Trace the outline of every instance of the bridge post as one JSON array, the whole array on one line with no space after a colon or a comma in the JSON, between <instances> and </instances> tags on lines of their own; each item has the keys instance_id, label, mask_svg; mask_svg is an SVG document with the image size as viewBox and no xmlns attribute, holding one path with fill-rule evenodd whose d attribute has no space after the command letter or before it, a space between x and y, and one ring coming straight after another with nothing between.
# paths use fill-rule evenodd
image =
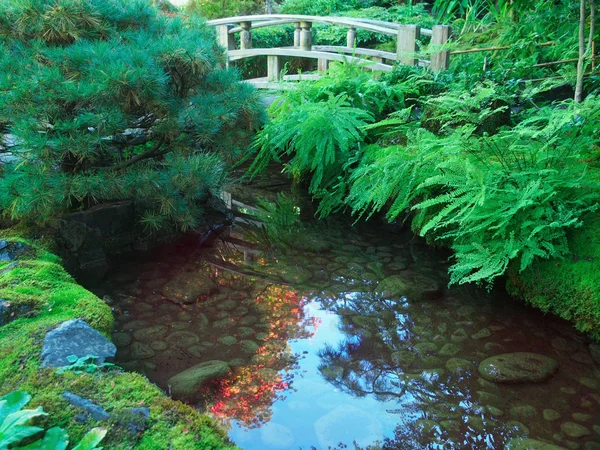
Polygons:
<instances>
[{"instance_id":1,"label":"bridge post","mask_svg":"<svg viewBox=\"0 0 600 450\"><path fill-rule=\"evenodd\" d=\"M420 27L417 25L398 25L397 46L397 53L398 59L402 64L414 66L418 64L417 53L418 49L417 42L420 37Z\"/></svg>"},{"instance_id":2,"label":"bridge post","mask_svg":"<svg viewBox=\"0 0 600 450\"><path fill-rule=\"evenodd\" d=\"M281 78L281 59L279 56L275 56L269 55L267 58L267 80L270 82L275 81L279 81Z\"/></svg>"},{"instance_id":3,"label":"bridge post","mask_svg":"<svg viewBox=\"0 0 600 450\"><path fill-rule=\"evenodd\" d=\"M312 23L303 21L300 24L301 28L300 45L300 49L308 51L312 50L312 31L311 33Z\"/></svg>"},{"instance_id":4,"label":"bridge post","mask_svg":"<svg viewBox=\"0 0 600 450\"><path fill-rule=\"evenodd\" d=\"M431 53L430 66L429 66L432 71L437 73L442 70L448 69L449 65L449 60L450 54L448 50L442 51L437 51L435 47L440 47L446 44L449 39L451 31L451 27L447 25L437 25L432 27L431 45L435 53Z\"/></svg>"},{"instance_id":5,"label":"bridge post","mask_svg":"<svg viewBox=\"0 0 600 450\"><path fill-rule=\"evenodd\" d=\"M356 39L357 33L356 28L352 27L348 29L347 36L347 47L350 48L354 48L356 44Z\"/></svg>"},{"instance_id":6,"label":"bridge post","mask_svg":"<svg viewBox=\"0 0 600 450\"><path fill-rule=\"evenodd\" d=\"M240 49L252 49L252 33L251 35L252 22L245 21L240 23L242 30L240 33Z\"/></svg>"},{"instance_id":7,"label":"bridge post","mask_svg":"<svg viewBox=\"0 0 600 450\"><path fill-rule=\"evenodd\" d=\"M220 45L227 50L236 50L236 44L234 35L229 33L230 30L233 29L233 25L229 24L230 25L220 25L216 27L217 31L217 38Z\"/></svg>"},{"instance_id":8,"label":"bridge post","mask_svg":"<svg viewBox=\"0 0 600 450\"><path fill-rule=\"evenodd\" d=\"M294 35L294 47L300 47L301 37L301 31L302 31L300 22L295 22L294 24L295 28Z\"/></svg>"},{"instance_id":9,"label":"bridge post","mask_svg":"<svg viewBox=\"0 0 600 450\"><path fill-rule=\"evenodd\" d=\"M329 67L329 60L325 59L318 59L318 66L317 68L318 72L327 72L327 71Z\"/></svg>"}]
</instances>

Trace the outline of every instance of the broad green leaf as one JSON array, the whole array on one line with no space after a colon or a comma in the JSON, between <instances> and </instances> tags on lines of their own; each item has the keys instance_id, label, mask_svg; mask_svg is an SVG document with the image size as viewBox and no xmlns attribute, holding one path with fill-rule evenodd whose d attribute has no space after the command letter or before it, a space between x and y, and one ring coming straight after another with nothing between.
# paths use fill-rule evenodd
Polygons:
<instances>
[{"instance_id":1,"label":"broad green leaf","mask_svg":"<svg viewBox=\"0 0 600 450\"><path fill-rule=\"evenodd\" d=\"M46 415L41 407L39 407L34 410L28 410L18 411L8 415L0 426L0 434L5 433L13 427L14 427L26 424L31 419L39 416Z\"/></svg>"},{"instance_id":2,"label":"broad green leaf","mask_svg":"<svg viewBox=\"0 0 600 450\"><path fill-rule=\"evenodd\" d=\"M94 428L87 433L82 439L79 444L74 447L73 450L91 450L98 449L101 447L96 447L102 440L105 436L107 432L107 428Z\"/></svg>"},{"instance_id":3,"label":"broad green leaf","mask_svg":"<svg viewBox=\"0 0 600 450\"><path fill-rule=\"evenodd\" d=\"M24 447L19 447L19 450L65 450L67 447L69 441L67 432L59 427L53 427L46 432L44 438L35 442Z\"/></svg>"},{"instance_id":4,"label":"broad green leaf","mask_svg":"<svg viewBox=\"0 0 600 450\"><path fill-rule=\"evenodd\" d=\"M0 450L6 450L9 444L17 443L18 442L25 438L32 436L44 429L38 427L32 426L15 426L8 429L4 432L0 432Z\"/></svg>"},{"instance_id":5,"label":"broad green leaf","mask_svg":"<svg viewBox=\"0 0 600 450\"><path fill-rule=\"evenodd\" d=\"M16 391L8 394L0 398L0 424L10 414L18 411L28 404L31 399L31 395L25 392Z\"/></svg>"}]
</instances>

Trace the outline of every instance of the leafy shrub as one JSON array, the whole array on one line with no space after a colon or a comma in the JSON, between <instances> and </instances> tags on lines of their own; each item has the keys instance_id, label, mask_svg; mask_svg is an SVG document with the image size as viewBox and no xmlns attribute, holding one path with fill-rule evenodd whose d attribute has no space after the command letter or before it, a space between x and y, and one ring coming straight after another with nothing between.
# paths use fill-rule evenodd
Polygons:
<instances>
[{"instance_id":1,"label":"leafy shrub","mask_svg":"<svg viewBox=\"0 0 600 450\"><path fill-rule=\"evenodd\" d=\"M201 205L209 195L219 189L225 178L225 167L215 152L229 155L248 141L253 129L260 124L260 103L254 90L238 82L237 71L219 68L224 59L211 30L197 17L182 18L163 15L146 1L8 0L0 4L0 32L5 38L0 45L0 120L17 139L17 146L11 149L16 160L0 173L0 209L12 219L33 218L43 222L69 211L124 198L134 198L146 214L144 221L154 229L165 226L187 229L198 223L203 215Z\"/></svg>"},{"instance_id":2,"label":"leafy shrub","mask_svg":"<svg viewBox=\"0 0 600 450\"><path fill-rule=\"evenodd\" d=\"M15 391L0 398L0 450L8 450L8 447L33 450L65 450L69 442L67 433L63 429L56 427L47 430L42 438L24 446L18 445L21 441L32 438L45 430L36 426L27 425L32 419L45 415L41 406L34 410L26 410L22 409L31 401L31 395L24 392ZM102 448L97 446L102 440L106 434L106 429L100 428L94 428L87 433L78 444L74 446L72 450L92 450Z\"/></svg>"},{"instance_id":3,"label":"leafy shrub","mask_svg":"<svg viewBox=\"0 0 600 450\"><path fill-rule=\"evenodd\" d=\"M370 150L350 178L350 192L346 200L357 214L369 214L387 207L387 218L393 220L409 208L416 213L412 226L422 235L443 242L454 250L456 263L451 268L451 283L491 281L505 272L511 260L520 260L520 270L527 268L535 258L563 257L568 251L566 231L581 226L583 214L597 208L599 185L580 158L580 153L599 142L594 123L598 120L597 98L590 98L583 106L569 105L568 109L546 109L512 129L493 136L476 137L473 125L461 127L446 137L438 137L413 125L406 126L407 146Z\"/></svg>"}]
</instances>

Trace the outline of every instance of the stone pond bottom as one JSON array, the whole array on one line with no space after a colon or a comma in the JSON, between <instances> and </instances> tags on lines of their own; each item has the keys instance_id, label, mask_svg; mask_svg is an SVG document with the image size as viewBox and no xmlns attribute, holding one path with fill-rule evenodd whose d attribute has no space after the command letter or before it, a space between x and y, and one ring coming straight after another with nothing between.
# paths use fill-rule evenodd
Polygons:
<instances>
[{"instance_id":1,"label":"stone pond bottom","mask_svg":"<svg viewBox=\"0 0 600 450\"><path fill-rule=\"evenodd\" d=\"M191 238L122 264L105 283L94 290L112 304L118 321L113 336L120 366L143 373L170 394L210 412L228 428L230 436L243 450L303 449L375 444L379 440L384 448L538 448L600 449L600 347L572 329L569 324L517 303L498 290L490 294L473 288L447 288L447 258L430 250L412 236L344 227L323 229L297 247L261 253L266 248L242 244L247 236L236 231L211 248L199 248ZM541 441L558 446L543 448Z\"/></svg>"}]
</instances>

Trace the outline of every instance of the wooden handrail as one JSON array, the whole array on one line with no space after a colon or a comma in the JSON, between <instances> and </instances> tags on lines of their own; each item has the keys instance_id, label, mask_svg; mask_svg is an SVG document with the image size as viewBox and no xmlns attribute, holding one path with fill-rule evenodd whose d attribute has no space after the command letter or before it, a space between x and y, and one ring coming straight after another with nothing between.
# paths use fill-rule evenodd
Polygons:
<instances>
[{"instance_id":1,"label":"wooden handrail","mask_svg":"<svg viewBox=\"0 0 600 450\"><path fill-rule=\"evenodd\" d=\"M398 24L365 19L342 17L327 17L303 15L270 14L272 15L257 15L241 16L218 19L208 21L207 24L211 26L238 24L244 22L253 22L252 27L254 28L271 26L297 22L315 22L363 29L369 31L391 36L397 36ZM230 29L230 33L242 31L240 27ZM422 30L422 34L431 34L431 30Z\"/></svg>"},{"instance_id":2,"label":"wooden handrail","mask_svg":"<svg viewBox=\"0 0 600 450\"><path fill-rule=\"evenodd\" d=\"M278 48L257 48L238 50L231 50L228 52L229 60L233 61L258 56L281 56L320 59L331 61L337 61L342 62L346 61L355 62L364 62L364 60L356 57L343 55L338 53L333 53L313 50L309 51L296 48L284 47ZM386 64L367 61L364 68L377 71L391 71L394 67Z\"/></svg>"}]
</instances>

